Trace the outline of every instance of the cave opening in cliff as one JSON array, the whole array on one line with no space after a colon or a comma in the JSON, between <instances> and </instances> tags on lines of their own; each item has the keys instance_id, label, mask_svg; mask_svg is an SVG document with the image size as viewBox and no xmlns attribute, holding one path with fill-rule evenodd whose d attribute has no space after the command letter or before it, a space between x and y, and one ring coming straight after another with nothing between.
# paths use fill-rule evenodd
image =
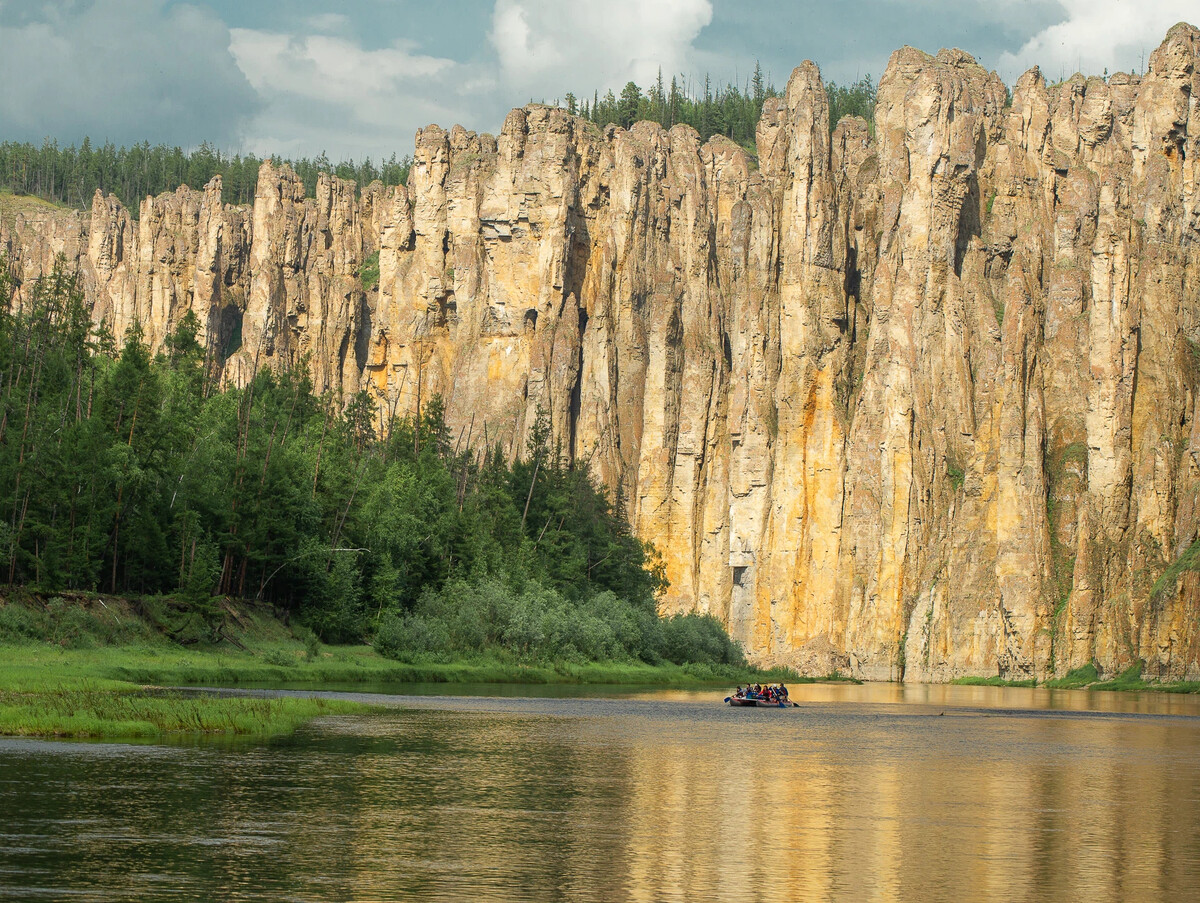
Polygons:
<instances>
[{"instance_id":1,"label":"cave opening in cliff","mask_svg":"<svg viewBox=\"0 0 1200 903\"><path fill-rule=\"evenodd\" d=\"M846 252L846 259L844 279L844 292L849 303L856 303L860 295L861 287L861 272L858 266L858 250L852 245L848 245ZM841 331L845 332L846 320L841 320L838 325Z\"/></svg>"},{"instance_id":2,"label":"cave opening in cliff","mask_svg":"<svg viewBox=\"0 0 1200 903\"><path fill-rule=\"evenodd\" d=\"M737 633L743 635L750 618L753 600L752 595L753 576L752 565L732 565L732 585L730 595L730 602L729 619L731 631L731 635Z\"/></svg>"},{"instance_id":3,"label":"cave opening in cliff","mask_svg":"<svg viewBox=\"0 0 1200 903\"><path fill-rule=\"evenodd\" d=\"M589 317L586 311L580 307L578 314L579 344L578 348L576 376L571 391L569 407L569 448L572 460L577 460L579 451L577 447L577 427L582 407L582 392L584 353L584 337L588 325Z\"/></svg>"},{"instance_id":4,"label":"cave opening in cliff","mask_svg":"<svg viewBox=\"0 0 1200 903\"><path fill-rule=\"evenodd\" d=\"M457 320L457 305L454 292L450 291L444 295L437 298L437 303L438 307L435 328L447 328L450 323Z\"/></svg>"},{"instance_id":5,"label":"cave opening in cliff","mask_svg":"<svg viewBox=\"0 0 1200 903\"><path fill-rule=\"evenodd\" d=\"M972 240L981 234L981 199L978 179L973 175L969 181L969 189L960 209L954 252L954 274L961 279L963 260Z\"/></svg>"},{"instance_id":6,"label":"cave opening in cliff","mask_svg":"<svg viewBox=\"0 0 1200 903\"><path fill-rule=\"evenodd\" d=\"M354 344L355 364L360 374L366 366L369 355L369 348L373 326L371 309L364 294L359 299L359 306L357 327L354 337Z\"/></svg>"},{"instance_id":7,"label":"cave opening in cliff","mask_svg":"<svg viewBox=\"0 0 1200 903\"><path fill-rule=\"evenodd\" d=\"M241 310L236 304L230 303L221 308L215 308L210 311L208 331L214 349L223 363L240 349L242 344L243 314Z\"/></svg>"}]
</instances>

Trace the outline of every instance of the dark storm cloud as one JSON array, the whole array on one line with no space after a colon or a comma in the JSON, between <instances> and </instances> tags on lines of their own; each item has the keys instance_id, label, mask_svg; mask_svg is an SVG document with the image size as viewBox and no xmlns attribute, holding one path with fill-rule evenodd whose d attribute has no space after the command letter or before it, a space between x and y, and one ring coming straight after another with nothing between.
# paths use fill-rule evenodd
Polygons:
<instances>
[{"instance_id":1,"label":"dark storm cloud","mask_svg":"<svg viewBox=\"0 0 1200 903\"><path fill-rule=\"evenodd\" d=\"M241 144L244 127L261 102L229 51L230 29L209 8L160 0L55 0L36 4L7 2L0 5L0 140L40 141L49 135L61 143L78 143L83 137L129 144L143 140L188 146L207 140L225 148Z\"/></svg>"}]
</instances>

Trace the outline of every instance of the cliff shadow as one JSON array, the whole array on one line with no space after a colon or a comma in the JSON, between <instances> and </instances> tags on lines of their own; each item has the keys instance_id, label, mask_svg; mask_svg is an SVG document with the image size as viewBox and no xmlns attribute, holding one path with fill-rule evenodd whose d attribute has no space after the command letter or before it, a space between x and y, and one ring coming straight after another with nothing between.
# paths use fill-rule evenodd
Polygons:
<instances>
[{"instance_id":1,"label":"cliff shadow","mask_svg":"<svg viewBox=\"0 0 1200 903\"><path fill-rule=\"evenodd\" d=\"M221 307L214 307L210 309L207 326L208 345L209 353L214 356L219 365L223 366L227 360L241 349L243 341L243 310L231 299Z\"/></svg>"}]
</instances>

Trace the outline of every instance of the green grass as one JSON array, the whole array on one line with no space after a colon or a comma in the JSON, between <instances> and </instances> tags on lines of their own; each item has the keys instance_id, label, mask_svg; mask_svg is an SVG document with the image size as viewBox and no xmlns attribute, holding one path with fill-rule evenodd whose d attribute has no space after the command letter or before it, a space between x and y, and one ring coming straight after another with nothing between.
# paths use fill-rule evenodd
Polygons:
<instances>
[{"instance_id":1,"label":"green grass","mask_svg":"<svg viewBox=\"0 0 1200 903\"><path fill-rule=\"evenodd\" d=\"M1200 681L1181 681L1170 684L1154 685L1148 688L1155 691L1160 692L1179 694L1200 694Z\"/></svg>"},{"instance_id":2,"label":"green grass","mask_svg":"<svg viewBox=\"0 0 1200 903\"><path fill-rule=\"evenodd\" d=\"M64 205L53 202L32 195L14 194L10 189L0 189L0 216L7 220L17 213L42 212L70 209Z\"/></svg>"},{"instance_id":3,"label":"green grass","mask_svg":"<svg viewBox=\"0 0 1200 903\"><path fill-rule=\"evenodd\" d=\"M1044 686L1053 689L1073 689L1087 687L1100 679L1095 663L1090 662L1085 665L1071 670L1063 677L1047 681Z\"/></svg>"},{"instance_id":4,"label":"green grass","mask_svg":"<svg viewBox=\"0 0 1200 903\"><path fill-rule=\"evenodd\" d=\"M136 620L126 611L115 634L77 633L59 626L53 628L54 642L25 638L15 642L10 634L0 646L0 735L16 736L125 739L161 739L170 735L223 735L261 739L288 734L316 716L373 711L360 704L293 697L274 699L194 695L162 690L159 685L189 682L169 680L205 662L209 653L184 649L150 633L143 636ZM87 621L77 612L67 620L76 625ZM212 676L214 669L199 668L196 675ZM230 666L218 655L219 668ZM8 611L7 624L18 620ZM100 645L106 637L116 645ZM129 641L131 632L140 637ZM0 608L1 614L14 607Z\"/></svg>"},{"instance_id":5,"label":"green grass","mask_svg":"<svg viewBox=\"0 0 1200 903\"><path fill-rule=\"evenodd\" d=\"M961 491L965 483L965 473L963 469L954 465L947 461L946 470L947 475L956 492Z\"/></svg>"},{"instance_id":6,"label":"green grass","mask_svg":"<svg viewBox=\"0 0 1200 903\"><path fill-rule=\"evenodd\" d=\"M240 697L226 698L139 689L133 687L91 686L56 686L52 683L39 690L0 690L0 735L38 737L157 739L176 734L241 736L262 738L291 733L304 723L319 716L368 712L370 707L350 702L290 697L269 699Z\"/></svg>"},{"instance_id":7,"label":"green grass","mask_svg":"<svg viewBox=\"0 0 1200 903\"><path fill-rule=\"evenodd\" d=\"M1146 682L1142 680L1142 675L1144 663L1140 661L1128 668L1116 677L1107 681L1098 682L1092 685L1090 689L1103 690L1134 690L1146 688Z\"/></svg>"},{"instance_id":8,"label":"green grass","mask_svg":"<svg viewBox=\"0 0 1200 903\"><path fill-rule=\"evenodd\" d=\"M1186 571L1200 570L1200 539L1197 539L1173 562L1166 569L1154 584L1151 590L1150 597L1152 601L1158 601L1163 594L1169 592L1173 593L1176 589L1179 576Z\"/></svg>"},{"instance_id":9,"label":"green grass","mask_svg":"<svg viewBox=\"0 0 1200 903\"><path fill-rule=\"evenodd\" d=\"M1069 671L1064 677L1045 681L1042 686L1048 689L1080 689L1118 691L1147 691L1186 694L1200 693L1200 682L1186 681L1171 683L1160 683L1143 680L1142 675L1145 663L1139 661L1116 677L1106 681L1101 681L1098 669L1094 662ZM977 686L1038 687L1038 680L1006 680L998 676L985 677L975 676L966 676L950 681L956 685Z\"/></svg>"},{"instance_id":10,"label":"green grass","mask_svg":"<svg viewBox=\"0 0 1200 903\"><path fill-rule=\"evenodd\" d=\"M1181 681L1170 683L1160 683L1143 679L1144 662L1138 661L1114 678L1101 682L1098 668L1094 662L1069 671L1065 677L1048 681L1043 686L1052 689L1082 689L1114 691L1147 691L1180 694L1191 694L1200 693L1200 681Z\"/></svg>"},{"instance_id":11,"label":"green grass","mask_svg":"<svg viewBox=\"0 0 1200 903\"><path fill-rule=\"evenodd\" d=\"M782 680L794 684L824 681L857 681L835 672L823 678L803 677L789 670L707 665L652 665L640 662L534 663L492 655L448 661L432 658L401 662L382 657L369 646L323 646L307 629L286 627L266 606L220 601L223 620L218 642L204 639L213 631L193 621L167 598L131 600L76 593L44 600L30 594L0 604L0 735L142 739L182 734L215 734L261 738L290 733L307 720L324 715L373 710L357 704L298 698L267 699L195 695L162 689L166 687L232 687L252 685L307 687L431 683L624 684L693 687Z\"/></svg>"},{"instance_id":12,"label":"green grass","mask_svg":"<svg viewBox=\"0 0 1200 903\"><path fill-rule=\"evenodd\" d=\"M1037 686L1037 679L1017 680L1007 680L997 675L988 677L974 676L966 676L954 679L950 682L955 685L974 686L1011 687L1021 687L1028 688Z\"/></svg>"},{"instance_id":13,"label":"green grass","mask_svg":"<svg viewBox=\"0 0 1200 903\"><path fill-rule=\"evenodd\" d=\"M42 686L45 674L73 684L231 687L267 684L297 686L410 683L644 684L679 687L783 680L794 684L820 682L858 681L835 672L821 678L801 676L787 669L757 670L751 667L687 664L652 665L639 662L533 663L483 656L452 661L420 660L401 662L381 657L368 646L322 647L312 659L300 645L275 642L244 650L221 647L202 649L155 645L129 645L76 649L64 649L41 643L0 645L0 690Z\"/></svg>"}]
</instances>

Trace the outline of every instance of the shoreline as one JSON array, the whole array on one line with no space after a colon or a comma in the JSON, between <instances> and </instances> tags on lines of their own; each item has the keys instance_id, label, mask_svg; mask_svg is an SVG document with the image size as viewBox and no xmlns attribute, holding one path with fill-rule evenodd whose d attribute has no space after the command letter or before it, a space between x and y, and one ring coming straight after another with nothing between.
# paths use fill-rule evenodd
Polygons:
<instances>
[{"instance_id":1,"label":"shoreline","mask_svg":"<svg viewBox=\"0 0 1200 903\"><path fill-rule=\"evenodd\" d=\"M293 699L206 698L182 692L191 687L320 689L417 684L495 684L551 687L616 685L687 689L782 681L795 685L819 683L864 683L847 675L802 676L785 669L760 670L751 666L650 664L642 662L535 662L501 654L470 657L426 657L404 662L384 657L369 645L324 646L308 631L285 624L267 606L225 602L227 616L218 642L177 643L127 599L94 596L82 603L32 606L10 599L0 606L0 736L142 740L192 736L222 736L265 740L290 734L309 721L330 714L368 714L373 708L357 703ZM1200 683L1153 684L1142 680L1139 666L1107 681L1090 665L1055 680L1036 682L965 676L949 684L1200 694Z\"/></svg>"},{"instance_id":2,"label":"shoreline","mask_svg":"<svg viewBox=\"0 0 1200 903\"><path fill-rule=\"evenodd\" d=\"M823 683L863 683L832 675L825 678L801 677L779 672L714 673L712 668L615 663L537 665L489 660L406 663L384 659L367 646L323 647L314 657L298 645L289 651L274 645L266 649L188 648L158 644L67 649L41 642L0 644L0 736L51 739L158 740L191 736L239 738L262 741L289 735L314 719L332 715L366 715L381 709L359 702L284 694L277 697L191 693L190 688L329 690L337 688L399 688L413 684L490 684L533 687L640 686L670 689L695 689L780 679L796 685ZM1035 684L1036 688L1197 694L1200 685L1189 683L1169 685L1146 684L1130 671L1114 680L1079 683L1092 673ZM1030 681L1008 682L993 678L960 678L946 685L1035 688ZM271 664L285 656L292 658L288 664Z\"/></svg>"},{"instance_id":3,"label":"shoreline","mask_svg":"<svg viewBox=\"0 0 1200 903\"><path fill-rule=\"evenodd\" d=\"M312 719L333 714L367 714L375 710L367 705L288 697L266 701L243 697L209 697L185 692L192 687L238 688L253 685L285 686L315 690L335 686L373 687L421 683L526 685L530 686L637 685L682 688L698 688L782 677L794 683L817 683L819 679L743 669L613 663L534 665L490 659L405 663L382 658L370 646L322 647L314 655L295 640L290 645L275 643L246 649L180 647L163 643L110 645L71 649L43 642L0 643L0 736L53 738L158 739L181 735L245 737L264 740L288 735Z\"/></svg>"}]
</instances>

